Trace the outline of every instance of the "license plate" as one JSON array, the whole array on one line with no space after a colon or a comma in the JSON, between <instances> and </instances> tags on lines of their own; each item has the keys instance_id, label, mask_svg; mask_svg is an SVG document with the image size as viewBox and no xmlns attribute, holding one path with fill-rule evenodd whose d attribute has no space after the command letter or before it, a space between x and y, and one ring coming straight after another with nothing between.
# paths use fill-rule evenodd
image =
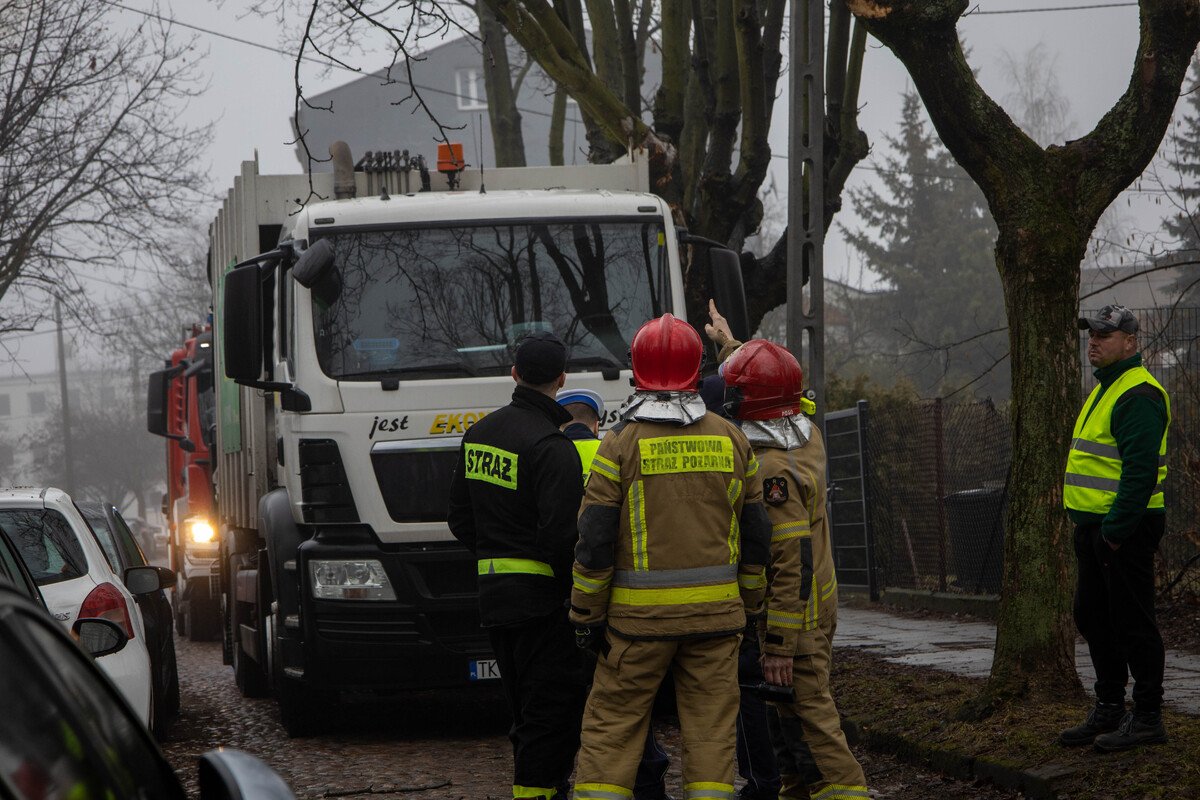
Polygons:
<instances>
[{"instance_id":1,"label":"license plate","mask_svg":"<svg viewBox=\"0 0 1200 800\"><path fill-rule=\"evenodd\" d=\"M497 680L501 678L500 671L496 660L492 659L482 659L480 660L474 660L469 662L469 677L471 681L488 680Z\"/></svg>"}]
</instances>

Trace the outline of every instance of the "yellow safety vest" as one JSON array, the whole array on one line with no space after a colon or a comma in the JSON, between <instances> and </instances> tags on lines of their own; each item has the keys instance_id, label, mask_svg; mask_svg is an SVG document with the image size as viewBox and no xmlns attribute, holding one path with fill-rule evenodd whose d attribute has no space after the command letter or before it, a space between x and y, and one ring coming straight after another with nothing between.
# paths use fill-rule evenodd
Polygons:
<instances>
[{"instance_id":1,"label":"yellow safety vest","mask_svg":"<svg viewBox=\"0 0 1200 800\"><path fill-rule=\"evenodd\" d=\"M1116 402L1127 390L1146 382L1162 392L1166 404L1168 428L1171 419L1170 402L1165 390L1144 367L1136 366L1125 371L1104 391L1099 384L1095 387L1082 409L1075 424L1064 477L1063 503L1066 508L1087 513L1106 514L1113 505L1122 473L1122 463L1116 441L1111 432L1111 415ZM1167 436L1165 427L1160 445L1157 483L1146 507L1151 509L1164 507L1163 482L1167 474L1166 457Z\"/></svg>"},{"instance_id":2,"label":"yellow safety vest","mask_svg":"<svg viewBox=\"0 0 1200 800\"><path fill-rule=\"evenodd\" d=\"M583 439L579 440L572 440L578 452L582 466L582 471L585 482L590 473L593 461L601 443L599 439Z\"/></svg>"}]
</instances>

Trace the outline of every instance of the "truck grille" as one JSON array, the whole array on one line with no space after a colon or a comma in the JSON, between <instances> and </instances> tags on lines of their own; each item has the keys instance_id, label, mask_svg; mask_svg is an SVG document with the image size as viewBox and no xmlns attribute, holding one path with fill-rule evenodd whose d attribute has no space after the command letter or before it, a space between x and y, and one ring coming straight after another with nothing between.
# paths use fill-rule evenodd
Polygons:
<instances>
[{"instance_id":1,"label":"truck grille","mask_svg":"<svg viewBox=\"0 0 1200 800\"><path fill-rule=\"evenodd\" d=\"M458 456L457 445L452 449L387 449L376 447L371 454L373 468L390 517L396 522L433 522L446 520L451 479Z\"/></svg>"}]
</instances>

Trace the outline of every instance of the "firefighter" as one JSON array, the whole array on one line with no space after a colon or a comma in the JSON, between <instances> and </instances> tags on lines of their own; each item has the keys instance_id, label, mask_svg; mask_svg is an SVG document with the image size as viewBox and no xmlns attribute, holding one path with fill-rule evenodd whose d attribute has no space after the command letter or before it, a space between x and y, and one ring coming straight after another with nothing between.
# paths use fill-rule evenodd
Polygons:
<instances>
[{"instance_id":1,"label":"firefighter","mask_svg":"<svg viewBox=\"0 0 1200 800\"><path fill-rule=\"evenodd\" d=\"M758 612L765 588L764 566L769 553L769 524L762 506L757 463L746 439L733 424L706 410L697 390L703 349L699 335L688 324L668 314L642 325L632 341L631 351L636 391L624 408L621 422L603 438L588 481L573 572L571 615L580 643L599 650L592 689L585 710L574 798L588 800L630 797L656 691L667 672L673 672L682 738L685 798L732 798L735 725L738 703L737 668L738 645L748 611Z\"/></svg>"},{"instance_id":2,"label":"firefighter","mask_svg":"<svg viewBox=\"0 0 1200 800\"><path fill-rule=\"evenodd\" d=\"M575 448L559 428L571 417L554 399L565 380L566 347L554 334L539 331L525 338L516 349L512 376L517 384L510 404L485 416L465 432L452 482L448 522L452 534L477 556L481 624L487 628L513 721L509 736L513 747L513 798L553 798L566 788L579 741L579 729L588 678L588 663L575 645L573 627L567 619L572 549L577 537L576 519L582 495L581 465Z\"/></svg>"},{"instance_id":3,"label":"firefighter","mask_svg":"<svg viewBox=\"0 0 1200 800\"><path fill-rule=\"evenodd\" d=\"M585 485L590 473L593 461L600 444L599 427L605 415L605 407L603 399L597 392L585 389L563 389L557 393L557 401L572 415L572 420L563 426L563 432L575 445L580 457ZM669 768L669 759L666 752L655 738L652 724L648 728L642 757L639 763L633 793L634 800L670 800L665 789L665 776Z\"/></svg>"},{"instance_id":4,"label":"firefighter","mask_svg":"<svg viewBox=\"0 0 1200 800\"><path fill-rule=\"evenodd\" d=\"M869 797L864 773L848 747L828 684L838 596L826 510L826 454L819 430L804 413L813 414L816 407L802 393L802 370L789 351L763 339L741 344L731 337L727 324L710 302L711 323L705 330L721 348L721 371L726 384L726 410L739 421L760 462L759 480L772 531L762 662L763 674L768 683L793 686L794 701L777 705L778 721L772 732L781 779L779 800L815 797L821 800L855 800Z\"/></svg>"}]
</instances>

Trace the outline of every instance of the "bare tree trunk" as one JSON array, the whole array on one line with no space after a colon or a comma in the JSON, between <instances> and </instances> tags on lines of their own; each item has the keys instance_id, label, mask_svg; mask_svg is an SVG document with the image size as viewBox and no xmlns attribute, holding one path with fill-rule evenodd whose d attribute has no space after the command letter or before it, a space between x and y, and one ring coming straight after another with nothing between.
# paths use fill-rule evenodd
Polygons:
<instances>
[{"instance_id":1,"label":"bare tree trunk","mask_svg":"<svg viewBox=\"0 0 1200 800\"><path fill-rule=\"evenodd\" d=\"M1080 405L1080 372L1076 301L1080 264L1089 234L1079 229L1063 210L1057 218L1033 213L1001 223L996 250L1008 316L1013 390L1012 471L1009 479L1004 568L1005 572L990 690L977 711L986 713L991 704L1021 697L1049 698L1079 695L1081 688L1074 666L1074 628L1071 609L1073 577L1071 527L1062 506L1062 476L1070 429L1064 421L1074 417ZM1035 272L1028 269L1033 263L1041 267Z\"/></svg>"},{"instance_id":2,"label":"bare tree trunk","mask_svg":"<svg viewBox=\"0 0 1200 800\"><path fill-rule=\"evenodd\" d=\"M525 149L521 124L521 117L516 104L516 94L513 89L513 77L507 49L507 36L494 11L487 3L479 2L476 6L483 43L483 62L482 66L488 103L488 113L495 153L496 167L526 167Z\"/></svg>"},{"instance_id":3,"label":"bare tree trunk","mask_svg":"<svg viewBox=\"0 0 1200 800\"><path fill-rule=\"evenodd\" d=\"M565 122L568 94L562 89L557 87L554 93L549 130L548 146L549 150L549 164L553 166L560 166L564 164L564 146Z\"/></svg>"}]
</instances>

